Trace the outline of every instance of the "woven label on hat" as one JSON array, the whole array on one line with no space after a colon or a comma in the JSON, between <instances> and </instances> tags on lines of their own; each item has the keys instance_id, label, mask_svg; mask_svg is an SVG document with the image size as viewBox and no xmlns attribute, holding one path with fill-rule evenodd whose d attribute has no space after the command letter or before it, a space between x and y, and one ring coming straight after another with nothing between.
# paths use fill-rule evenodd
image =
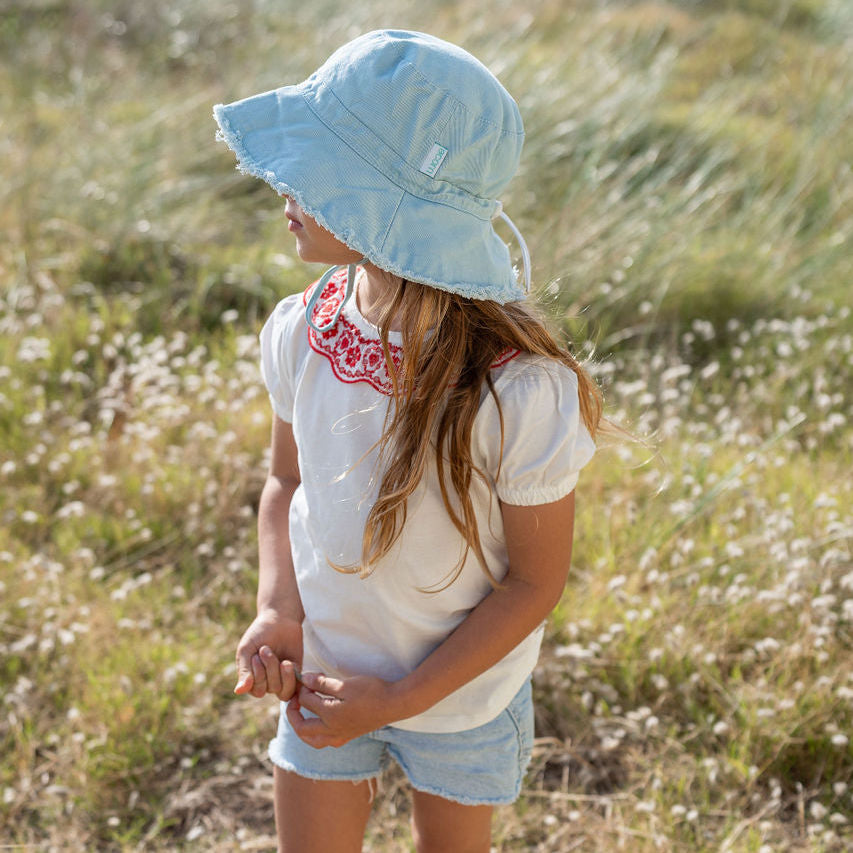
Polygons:
<instances>
[{"instance_id":1,"label":"woven label on hat","mask_svg":"<svg viewBox=\"0 0 853 853\"><path fill-rule=\"evenodd\" d=\"M431 177L434 177L442 163L448 153L448 149L435 142L420 166L419 171Z\"/></svg>"}]
</instances>

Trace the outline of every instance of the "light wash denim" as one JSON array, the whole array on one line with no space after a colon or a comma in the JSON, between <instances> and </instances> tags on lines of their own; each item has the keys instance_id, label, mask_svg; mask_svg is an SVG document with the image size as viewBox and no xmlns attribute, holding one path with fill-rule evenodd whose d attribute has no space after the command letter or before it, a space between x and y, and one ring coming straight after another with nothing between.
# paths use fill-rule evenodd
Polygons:
<instances>
[{"instance_id":1,"label":"light wash denim","mask_svg":"<svg viewBox=\"0 0 853 853\"><path fill-rule=\"evenodd\" d=\"M516 279L509 251L492 226L493 217L503 215L498 197L517 170L524 137L523 124L516 103L492 73L474 57L457 46L422 33L382 29L364 35L338 49L315 73L299 85L290 85L214 108L219 137L237 154L239 170L260 177L279 192L290 196L326 229L377 266L403 277L468 297L504 303L523 298L525 292Z\"/></svg>"},{"instance_id":2,"label":"light wash denim","mask_svg":"<svg viewBox=\"0 0 853 853\"><path fill-rule=\"evenodd\" d=\"M512 803L517 799L532 749L534 729L531 683L528 678L507 708L491 721L474 729L449 733L426 733L403 730L388 726L355 739L340 747L312 748L299 739L290 726L282 705L277 736L269 744L269 757L275 765L304 777L321 780L361 781L376 778L391 757L395 760L415 789L467 805L498 805Z\"/></svg>"}]
</instances>

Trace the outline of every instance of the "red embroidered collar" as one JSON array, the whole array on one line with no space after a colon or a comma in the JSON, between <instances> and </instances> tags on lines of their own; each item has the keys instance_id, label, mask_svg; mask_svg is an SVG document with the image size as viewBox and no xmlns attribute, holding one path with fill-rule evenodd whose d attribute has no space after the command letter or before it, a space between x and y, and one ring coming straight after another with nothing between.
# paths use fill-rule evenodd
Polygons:
<instances>
[{"instance_id":1,"label":"red embroidered collar","mask_svg":"<svg viewBox=\"0 0 853 853\"><path fill-rule=\"evenodd\" d=\"M378 334L363 331L347 314L352 313L346 305L334 326L325 332L319 334L308 326L307 331L310 347L328 359L334 374L339 380L346 383L365 382L381 393L390 396L392 392L392 386ZM312 318L317 325L322 325L331 319L344 297L346 267L330 279L314 308ZM519 354L519 350L508 348L491 365L492 369L503 366ZM402 346L389 340L389 348L394 366L399 368L402 358ZM308 300L315 285L316 280L303 293L303 305L307 305ZM368 322L362 318L363 323L367 328Z\"/></svg>"}]
</instances>

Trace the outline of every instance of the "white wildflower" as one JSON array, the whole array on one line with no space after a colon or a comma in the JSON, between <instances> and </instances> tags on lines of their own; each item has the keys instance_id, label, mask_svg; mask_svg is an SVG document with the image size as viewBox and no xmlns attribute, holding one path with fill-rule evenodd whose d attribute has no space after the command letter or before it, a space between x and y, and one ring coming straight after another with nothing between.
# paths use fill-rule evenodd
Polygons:
<instances>
[{"instance_id":1,"label":"white wildflower","mask_svg":"<svg viewBox=\"0 0 853 853\"><path fill-rule=\"evenodd\" d=\"M21 339L16 357L18 362L25 363L30 363L49 359L51 354L51 347L49 339L30 336Z\"/></svg>"},{"instance_id":2,"label":"white wildflower","mask_svg":"<svg viewBox=\"0 0 853 853\"><path fill-rule=\"evenodd\" d=\"M810 803L809 808L809 816L814 820L821 821L828 813L828 809L818 801L815 800Z\"/></svg>"},{"instance_id":3,"label":"white wildflower","mask_svg":"<svg viewBox=\"0 0 853 853\"><path fill-rule=\"evenodd\" d=\"M704 367L700 372L701 379L708 380L712 378L718 374L720 369L719 362L713 361Z\"/></svg>"},{"instance_id":4,"label":"white wildflower","mask_svg":"<svg viewBox=\"0 0 853 853\"><path fill-rule=\"evenodd\" d=\"M86 512L86 505L81 501L71 501L58 509L56 513L56 517L61 520L72 518L82 518Z\"/></svg>"},{"instance_id":5,"label":"white wildflower","mask_svg":"<svg viewBox=\"0 0 853 853\"><path fill-rule=\"evenodd\" d=\"M669 687L669 680L662 674L656 673L651 676L651 681L656 690L664 693Z\"/></svg>"}]
</instances>

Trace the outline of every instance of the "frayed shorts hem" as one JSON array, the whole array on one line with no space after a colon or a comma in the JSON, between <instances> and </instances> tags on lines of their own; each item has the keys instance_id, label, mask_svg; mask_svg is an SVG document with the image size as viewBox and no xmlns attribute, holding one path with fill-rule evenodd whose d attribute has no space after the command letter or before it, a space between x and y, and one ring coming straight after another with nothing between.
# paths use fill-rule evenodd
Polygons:
<instances>
[{"instance_id":1,"label":"frayed shorts hem","mask_svg":"<svg viewBox=\"0 0 853 853\"><path fill-rule=\"evenodd\" d=\"M516 801L521 793L521 784L514 793L511 797L470 797L457 794L432 785L426 785L413 778L408 768L394 755L394 760L412 787L417 791L435 796L465 806L510 806ZM319 773L313 770L305 770L277 756L270 750L269 759L279 769L306 779L312 779L318 782L351 782L354 786L360 782L378 781L385 768L376 773Z\"/></svg>"},{"instance_id":2,"label":"frayed shorts hem","mask_svg":"<svg viewBox=\"0 0 853 853\"><path fill-rule=\"evenodd\" d=\"M510 797L485 798L460 795L439 788L417 783L410 777L405 768L401 767L411 787L420 792L432 795L467 806L499 806L510 805L516 802L521 792L520 784L514 795Z\"/></svg>"},{"instance_id":3,"label":"frayed shorts hem","mask_svg":"<svg viewBox=\"0 0 853 853\"><path fill-rule=\"evenodd\" d=\"M279 769L292 773L301 777L318 781L347 781L355 784L363 781L378 780L382 773L382 769L378 772L371 771L360 773L335 773L321 772L303 769L284 759L277 756L270 749L268 756L272 764Z\"/></svg>"},{"instance_id":4,"label":"frayed shorts hem","mask_svg":"<svg viewBox=\"0 0 853 853\"><path fill-rule=\"evenodd\" d=\"M413 779L408 769L397 757L393 756L396 763L400 768L412 788L420 792L432 795L467 806L496 806L511 805L517 800L521 790L520 784L512 797L482 798L466 796L447 791L441 788L421 783ZM364 781L379 780L385 768L384 767L377 773L370 772L362 773L326 773L302 769L287 761L276 756L270 751L269 756L271 763L276 767L304 778L319 781L339 781L357 784Z\"/></svg>"}]
</instances>

